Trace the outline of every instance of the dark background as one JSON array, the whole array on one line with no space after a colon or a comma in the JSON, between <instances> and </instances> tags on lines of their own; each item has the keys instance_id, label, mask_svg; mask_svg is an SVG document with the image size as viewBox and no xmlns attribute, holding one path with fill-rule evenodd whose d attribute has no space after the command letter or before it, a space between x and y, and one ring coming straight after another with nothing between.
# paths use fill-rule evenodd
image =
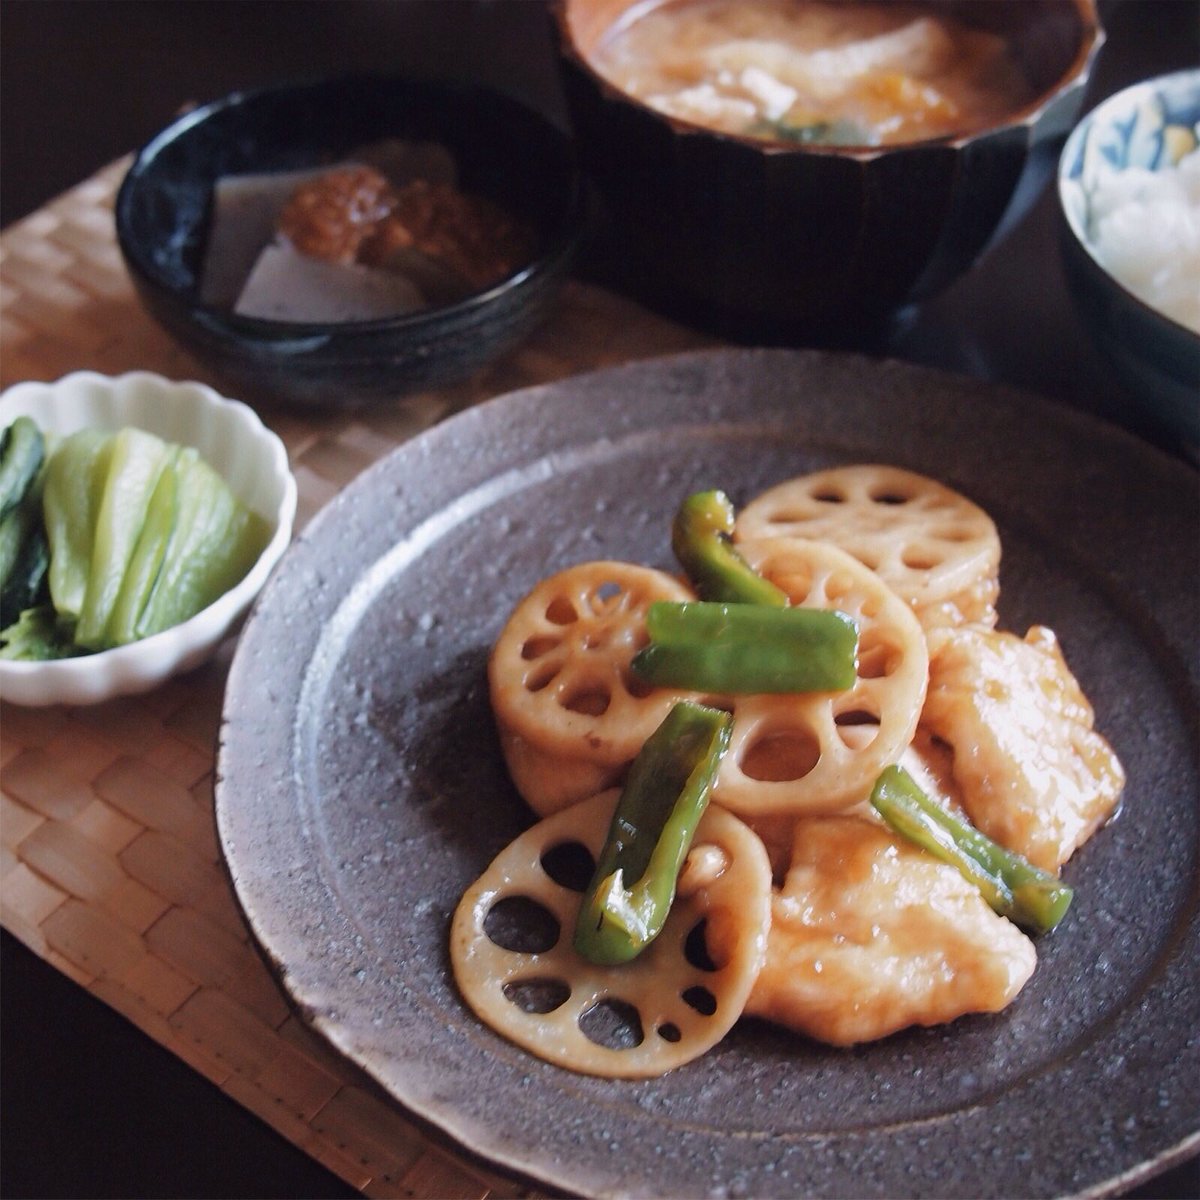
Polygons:
<instances>
[{"instance_id":1,"label":"dark background","mask_svg":"<svg viewBox=\"0 0 1200 1200\"><path fill-rule=\"evenodd\" d=\"M472 80L495 86L564 121L550 39L538 0L0 0L0 225L9 225L148 139L185 106L251 86L362 69ZM331 1197L357 1194L108 1008L3 933L0 942L0 1193L5 1197ZM1002 246L896 336L890 353L1024 386L1130 424L1122 397L1096 358L1067 301L1054 249L1052 196L1046 191ZM1123 0L1100 5L1110 37L1093 77L1087 107L1130 81L1200 63L1200 7L1192 0ZM1194 1159L1127 1194L1141 1198L1200 1196L1200 1169Z\"/></svg>"}]
</instances>

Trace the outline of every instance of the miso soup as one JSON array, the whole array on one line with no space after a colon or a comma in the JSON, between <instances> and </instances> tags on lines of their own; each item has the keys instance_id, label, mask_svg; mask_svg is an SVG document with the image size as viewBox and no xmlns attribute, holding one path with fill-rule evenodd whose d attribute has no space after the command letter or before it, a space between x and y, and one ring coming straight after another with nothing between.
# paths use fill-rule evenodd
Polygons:
<instances>
[{"instance_id":1,"label":"miso soup","mask_svg":"<svg viewBox=\"0 0 1200 1200\"><path fill-rule=\"evenodd\" d=\"M970 26L931 5L797 0L673 0L650 7L635 5L601 41L589 58L595 69L622 91L670 116L727 133L788 142L839 145L885 145L944 137L991 125L1033 100L1033 91L999 36Z\"/></svg>"}]
</instances>

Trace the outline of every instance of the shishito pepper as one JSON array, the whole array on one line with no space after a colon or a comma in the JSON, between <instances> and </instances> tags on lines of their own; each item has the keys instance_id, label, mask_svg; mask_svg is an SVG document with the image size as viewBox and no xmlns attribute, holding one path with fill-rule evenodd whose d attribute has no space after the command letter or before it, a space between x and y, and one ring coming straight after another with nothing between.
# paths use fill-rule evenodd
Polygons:
<instances>
[{"instance_id":1,"label":"shishito pepper","mask_svg":"<svg viewBox=\"0 0 1200 1200\"><path fill-rule=\"evenodd\" d=\"M1034 934L1049 932L1062 920L1073 898L1073 890L1054 875L1039 868L1020 855L1006 849L929 798L902 767L890 766L881 773L870 796L871 804L891 827L958 870L964 877L977 886L990 907Z\"/></svg>"},{"instance_id":2,"label":"shishito pepper","mask_svg":"<svg viewBox=\"0 0 1200 1200\"><path fill-rule=\"evenodd\" d=\"M787 606L788 598L782 590L759 574L742 558L731 541L735 517L734 505L723 491L713 490L691 494L681 505L672 523L671 539L673 551L701 598L707 601L743 603L782 607Z\"/></svg>"},{"instance_id":3,"label":"shishito pepper","mask_svg":"<svg viewBox=\"0 0 1200 1200\"><path fill-rule=\"evenodd\" d=\"M652 641L634 656L631 668L646 683L724 694L784 693L845 690L855 684L858 635L856 622L846 614L832 610L701 601L676 602L660 601L649 606L646 627Z\"/></svg>"},{"instance_id":4,"label":"shishito pepper","mask_svg":"<svg viewBox=\"0 0 1200 1200\"><path fill-rule=\"evenodd\" d=\"M613 818L608 837L582 901L574 935L574 947L586 960L605 965L622 964L636 957L660 933L674 899L678 876L709 798L716 772L731 737L731 716L726 712L687 701L678 702L645 744L632 765Z\"/></svg>"}]
</instances>

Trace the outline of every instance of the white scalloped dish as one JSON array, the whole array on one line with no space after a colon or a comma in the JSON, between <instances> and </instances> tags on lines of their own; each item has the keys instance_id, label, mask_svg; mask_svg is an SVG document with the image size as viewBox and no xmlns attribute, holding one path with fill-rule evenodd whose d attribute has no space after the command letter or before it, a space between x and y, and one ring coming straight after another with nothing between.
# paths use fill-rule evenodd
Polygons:
<instances>
[{"instance_id":1,"label":"white scalloped dish","mask_svg":"<svg viewBox=\"0 0 1200 1200\"><path fill-rule=\"evenodd\" d=\"M22 705L89 704L153 689L174 674L194 668L210 657L247 611L291 540L297 493L284 446L249 407L197 382L173 382L150 372L133 372L113 378L82 370L52 383L22 382L0 394L0 429L22 414L32 417L44 431L65 435L83 428L115 429L132 425L172 442L195 447L242 501L268 521L272 532L265 549L244 578L200 613L170 629L125 646L79 657L43 662L0 661L0 699Z\"/></svg>"}]
</instances>

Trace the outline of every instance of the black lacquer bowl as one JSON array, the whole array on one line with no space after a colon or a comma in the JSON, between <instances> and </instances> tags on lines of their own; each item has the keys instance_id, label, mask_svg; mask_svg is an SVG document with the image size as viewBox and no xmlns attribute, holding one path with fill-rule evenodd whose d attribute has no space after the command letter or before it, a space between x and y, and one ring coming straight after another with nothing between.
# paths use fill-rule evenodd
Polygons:
<instances>
[{"instance_id":1,"label":"black lacquer bowl","mask_svg":"<svg viewBox=\"0 0 1200 1200\"><path fill-rule=\"evenodd\" d=\"M1037 98L999 124L958 137L887 147L799 145L719 133L663 114L618 90L593 69L587 56L631 7L631 0L559 0L554 11L564 89L583 167L596 180L631 287L657 306L713 331L742 340L858 345L894 311L934 295L975 261L1001 225L1016 220L1015 195L1026 206L1052 173L1055 155L1079 111L1091 65L1103 38L1092 0L936 0L930 5L1006 37Z\"/></svg>"},{"instance_id":2,"label":"black lacquer bowl","mask_svg":"<svg viewBox=\"0 0 1200 1200\"><path fill-rule=\"evenodd\" d=\"M582 194L571 142L558 128L507 96L481 88L370 76L356 76L234 94L187 114L158 134L138 154L116 198L116 223L119 245L138 294L152 315L218 375L227 389L246 399L340 408L385 404L406 393L460 379L514 347L544 318L571 261L582 223ZM356 147L388 138L439 142L455 157L462 189L488 197L536 230L536 249L530 261L495 286L456 303L386 319L329 324L297 324L250 318L200 302L200 282L212 214L214 184L221 176L301 169L338 161Z\"/></svg>"}]
</instances>

